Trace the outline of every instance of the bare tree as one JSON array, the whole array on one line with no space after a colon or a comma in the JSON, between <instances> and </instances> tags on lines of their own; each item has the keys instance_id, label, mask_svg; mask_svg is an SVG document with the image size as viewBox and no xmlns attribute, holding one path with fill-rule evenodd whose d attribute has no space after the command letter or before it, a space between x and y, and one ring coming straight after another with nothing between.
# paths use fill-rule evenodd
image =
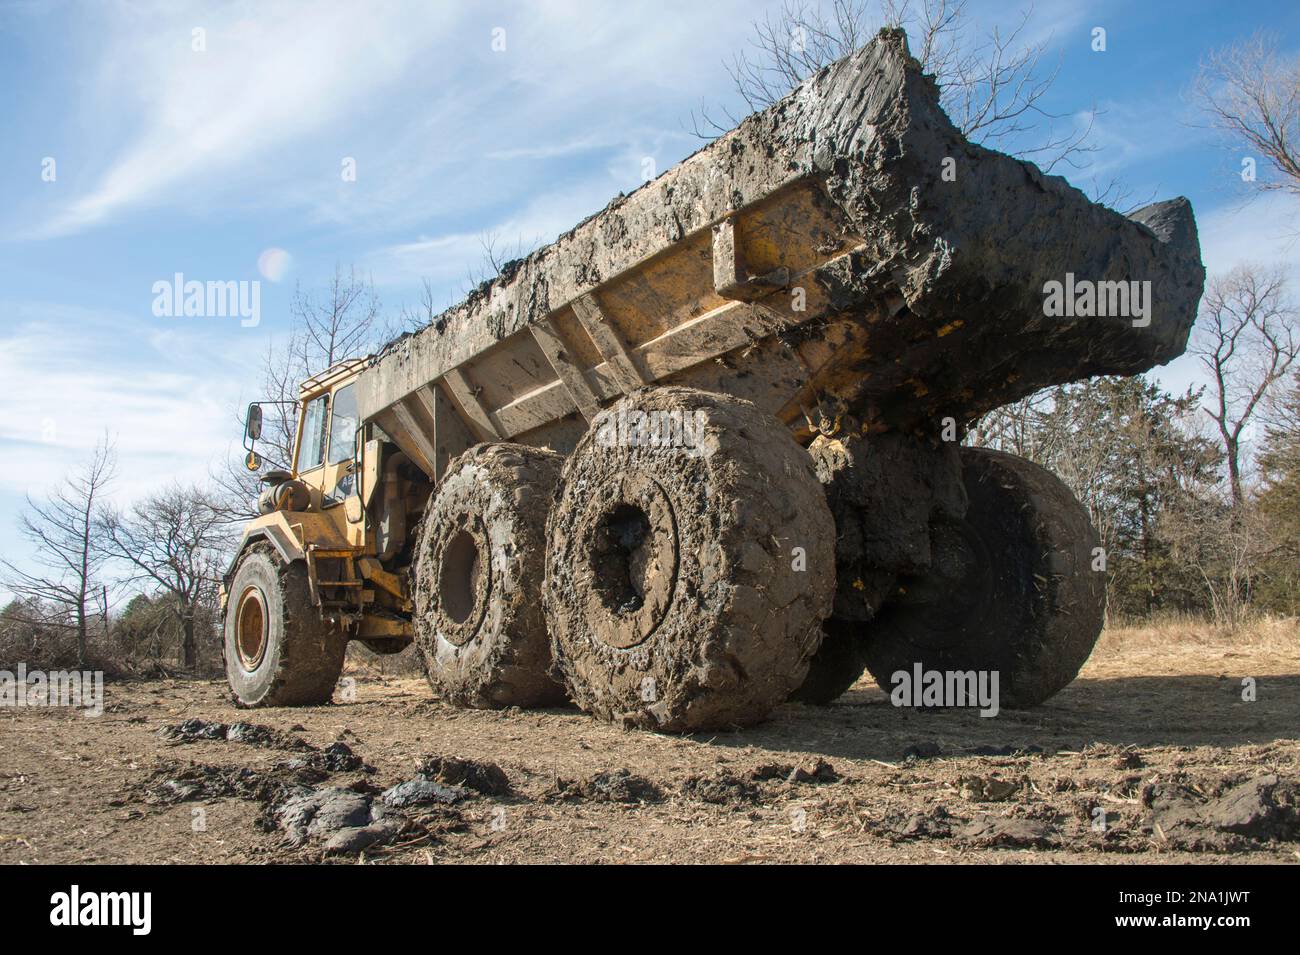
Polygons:
<instances>
[{"instance_id":1,"label":"bare tree","mask_svg":"<svg viewBox=\"0 0 1300 955\"><path fill-rule=\"evenodd\" d=\"M293 343L298 365L311 373L321 371L337 363L362 354L373 346L380 319L380 303L370 280L358 278L354 267L345 275L337 265L334 274L323 295L304 292L299 285L289 308L296 328Z\"/></svg>"},{"instance_id":2,"label":"bare tree","mask_svg":"<svg viewBox=\"0 0 1300 955\"><path fill-rule=\"evenodd\" d=\"M522 234L517 234L513 241L507 240L496 230L488 230L479 235L480 259L477 266L467 269L465 286L461 290L465 294L503 273L510 264L524 259L541 244L540 238L534 238L531 242L525 240Z\"/></svg>"},{"instance_id":3,"label":"bare tree","mask_svg":"<svg viewBox=\"0 0 1300 955\"><path fill-rule=\"evenodd\" d=\"M1038 423L1051 405L1051 389L1044 389L988 412L972 423L964 443L974 447L987 447L1035 460L1044 460L1047 456L1040 448L1044 436Z\"/></svg>"},{"instance_id":4,"label":"bare tree","mask_svg":"<svg viewBox=\"0 0 1300 955\"><path fill-rule=\"evenodd\" d=\"M85 667L88 662L88 622L101 595L97 582L105 557L95 534L95 515L115 470L115 451L106 436L95 448L88 462L65 480L40 504L27 497L27 512L20 519L20 534L34 546L33 561L40 570L24 571L7 560L0 560L6 572L6 586L17 596L29 601L44 602L57 622L75 628L78 666Z\"/></svg>"},{"instance_id":5,"label":"bare tree","mask_svg":"<svg viewBox=\"0 0 1300 955\"><path fill-rule=\"evenodd\" d=\"M204 605L214 604L220 578L222 549L227 537L222 511L209 493L196 486L173 485L144 499L125 511L106 508L97 516L106 554L129 568L124 583L149 585L170 599L166 603L176 618L182 635L179 656L181 666L192 669L199 664L196 625Z\"/></svg>"},{"instance_id":6,"label":"bare tree","mask_svg":"<svg viewBox=\"0 0 1300 955\"><path fill-rule=\"evenodd\" d=\"M1276 565L1282 588L1290 589L1291 597L1289 602L1293 613L1300 603L1300 368L1292 372L1289 387L1282 391L1270 410L1267 431L1258 460L1261 479L1260 492L1256 500L1269 532L1271 556Z\"/></svg>"},{"instance_id":7,"label":"bare tree","mask_svg":"<svg viewBox=\"0 0 1300 955\"><path fill-rule=\"evenodd\" d=\"M406 330L414 331L435 323L442 310L437 305L433 289L433 283L427 278L423 278L419 302L414 306L404 305L400 314L402 324Z\"/></svg>"},{"instance_id":8,"label":"bare tree","mask_svg":"<svg viewBox=\"0 0 1300 955\"><path fill-rule=\"evenodd\" d=\"M749 51L743 50L732 57L727 66L735 88L751 111L761 110L779 99L822 67L848 54L864 44L873 32L873 24L878 18L872 16L869 4L860 0L834 0L828 14L822 6L798 0L786 0L778 10L754 22Z\"/></svg>"},{"instance_id":9,"label":"bare tree","mask_svg":"<svg viewBox=\"0 0 1300 955\"><path fill-rule=\"evenodd\" d=\"M323 292L315 293L296 288L290 307L291 332L284 347L269 346L262 366L262 397L276 402L264 426L264 440L282 465L290 464L296 430L298 392L302 382L338 363L364 356L378 347L383 328L379 300L370 281L359 277L351 267L346 273L338 266Z\"/></svg>"},{"instance_id":10,"label":"bare tree","mask_svg":"<svg viewBox=\"0 0 1300 955\"><path fill-rule=\"evenodd\" d=\"M1300 352L1295 311L1288 299L1284 272L1276 268L1241 266L1225 275L1211 280L1204 297L1190 351L1199 357L1210 378L1209 405L1205 409L1217 429L1224 450L1233 512L1239 514L1245 499L1243 489L1242 435L1264 401L1288 372Z\"/></svg>"},{"instance_id":11,"label":"bare tree","mask_svg":"<svg viewBox=\"0 0 1300 955\"><path fill-rule=\"evenodd\" d=\"M1277 53L1277 37L1265 33L1257 35L1214 52L1203 62L1193 88L1194 95L1210 118L1211 124L1233 140L1258 153L1281 178L1276 179L1242 178L1254 189L1260 191L1281 191L1300 196L1300 57L1285 58Z\"/></svg>"},{"instance_id":12,"label":"bare tree","mask_svg":"<svg viewBox=\"0 0 1300 955\"><path fill-rule=\"evenodd\" d=\"M779 10L754 23L750 48L735 55L727 66L737 92L751 111L767 107L824 66L864 45L878 25L906 29L913 54L940 86L942 106L967 138L992 148L1010 147L1013 155L1036 161L1046 172L1061 164L1081 169L1084 155L1095 150L1089 143L1093 121L1080 130L1067 117L1046 111L1043 104L1060 68L1045 69L1046 43L1026 44L1023 37L1030 13L1025 12L1009 32L995 27L982 37L973 37L965 0L832 0L829 7L806 0L785 0ZM737 118L724 112L725 122L713 121L703 108L695 123L695 134L709 139L738 124Z\"/></svg>"},{"instance_id":13,"label":"bare tree","mask_svg":"<svg viewBox=\"0 0 1300 955\"><path fill-rule=\"evenodd\" d=\"M336 266L332 279L322 292L314 293L297 288L290 306L290 332L286 342L269 344L263 360L257 398L266 404L261 444L266 458L277 468L291 465L297 424L299 387L303 381L342 361L358 358L376 350L395 333L382 319L379 300L370 281ZM254 515L260 477L233 461L211 475L221 492L222 510L227 521L240 521ZM244 408L239 408L236 418L242 428Z\"/></svg>"}]
</instances>

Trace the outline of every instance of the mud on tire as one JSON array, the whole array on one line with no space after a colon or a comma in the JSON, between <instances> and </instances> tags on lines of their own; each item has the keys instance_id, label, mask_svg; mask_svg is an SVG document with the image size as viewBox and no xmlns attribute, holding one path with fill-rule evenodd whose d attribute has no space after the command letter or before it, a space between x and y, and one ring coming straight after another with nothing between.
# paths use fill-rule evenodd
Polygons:
<instances>
[{"instance_id":1,"label":"mud on tire","mask_svg":"<svg viewBox=\"0 0 1300 955\"><path fill-rule=\"evenodd\" d=\"M436 695L458 705L479 708L550 705L564 701L563 688L550 676L551 656L541 599L545 559L544 532L551 497L564 458L556 453L511 443L479 444L458 457L439 482L419 532L413 574L414 631L429 682Z\"/></svg>"},{"instance_id":2,"label":"mud on tire","mask_svg":"<svg viewBox=\"0 0 1300 955\"><path fill-rule=\"evenodd\" d=\"M823 643L811 662L807 679L791 698L803 703L826 704L837 698L861 677L866 668L865 643L870 621L894 590L898 574L921 571L930 561L930 524L936 519L961 517L967 506L957 447L914 436L870 433L856 419L845 416L837 433L819 435L808 448L836 525L837 590L832 618L825 622Z\"/></svg>"},{"instance_id":3,"label":"mud on tire","mask_svg":"<svg viewBox=\"0 0 1300 955\"><path fill-rule=\"evenodd\" d=\"M624 724L671 732L755 724L800 684L821 638L820 622L830 611L834 588L834 526L808 457L779 422L743 400L678 386L634 392L598 417L566 463L548 526L546 609L556 663L575 702L591 714ZM672 439L673 421L679 425L675 447L649 441L650 432ZM796 548L802 548L804 570L795 570Z\"/></svg>"},{"instance_id":4,"label":"mud on tire","mask_svg":"<svg viewBox=\"0 0 1300 955\"><path fill-rule=\"evenodd\" d=\"M342 668L348 637L343 631L324 621L311 599L306 568L301 562L286 565L269 545L255 544L243 555L232 579L224 622L224 655L227 678L237 704L248 707L306 705L329 702Z\"/></svg>"},{"instance_id":5,"label":"mud on tire","mask_svg":"<svg viewBox=\"0 0 1300 955\"><path fill-rule=\"evenodd\" d=\"M963 479L970 503L965 519L936 524L933 566L929 573L903 582L905 598L884 608L870 626L865 649L868 669L884 691L892 690L891 674L919 663L927 670L999 672L999 704L1010 708L1041 704L1073 680L1089 655L1104 623L1104 574L1092 571L1093 549L1100 544L1086 512L1059 478L1036 464L1012 455L983 448L962 448Z\"/></svg>"}]
</instances>

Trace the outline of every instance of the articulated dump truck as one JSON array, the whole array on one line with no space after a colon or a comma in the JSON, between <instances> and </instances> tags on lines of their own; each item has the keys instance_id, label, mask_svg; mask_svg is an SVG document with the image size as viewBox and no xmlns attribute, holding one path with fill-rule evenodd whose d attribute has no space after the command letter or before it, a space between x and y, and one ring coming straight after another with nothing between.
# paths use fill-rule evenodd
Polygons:
<instances>
[{"instance_id":1,"label":"articulated dump truck","mask_svg":"<svg viewBox=\"0 0 1300 955\"><path fill-rule=\"evenodd\" d=\"M783 701L828 702L868 670L884 688L896 672L997 673L1001 706L1034 706L1071 682L1091 651L1104 619L1104 557L1086 511L1056 477L1027 460L961 442L981 414L1047 386L1097 375L1138 374L1183 352L1205 278L1188 201L1156 202L1125 218L1030 164L967 142L938 106L938 88L909 54L903 34L887 31L659 177L505 270L420 331L391 342L377 355L331 367L302 385L293 468L267 474L259 508L225 577L225 660L234 697L247 707L322 703L330 700L350 640L386 654L416 643L435 695L464 707L574 705L623 725L678 732L752 725ZM251 407L246 438L260 435L260 407Z\"/></svg>"}]
</instances>

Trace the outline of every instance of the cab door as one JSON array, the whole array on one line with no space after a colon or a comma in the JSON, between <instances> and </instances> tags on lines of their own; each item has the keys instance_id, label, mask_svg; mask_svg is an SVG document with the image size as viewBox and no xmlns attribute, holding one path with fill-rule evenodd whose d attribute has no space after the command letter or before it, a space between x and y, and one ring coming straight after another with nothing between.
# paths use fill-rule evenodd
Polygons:
<instances>
[{"instance_id":1,"label":"cab door","mask_svg":"<svg viewBox=\"0 0 1300 955\"><path fill-rule=\"evenodd\" d=\"M356 453L357 432L360 424L356 398L355 381L338 387L331 395L327 445L325 456L322 490L322 511L342 506L347 523L357 525L362 523L363 515L360 503L358 482L361 478Z\"/></svg>"}]
</instances>

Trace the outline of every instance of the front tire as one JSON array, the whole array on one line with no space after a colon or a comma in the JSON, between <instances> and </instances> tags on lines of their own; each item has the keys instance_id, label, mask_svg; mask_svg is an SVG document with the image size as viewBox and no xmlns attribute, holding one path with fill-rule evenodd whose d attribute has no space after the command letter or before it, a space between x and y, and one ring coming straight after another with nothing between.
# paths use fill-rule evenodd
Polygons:
<instances>
[{"instance_id":1,"label":"front tire","mask_svg":"<svg viewBox=\"0 0 1300 955\"><path fill-rule=\"evenodd\" d=\"M252 546L241 559L231 583L224 622L224 655L228 682L238 705L248 707L312 705L329 702L343 665L347 635L324 621L311 600L306 568L302 563L284 564L270 547L261 544Z\"/></svg>"}]
</instances>

